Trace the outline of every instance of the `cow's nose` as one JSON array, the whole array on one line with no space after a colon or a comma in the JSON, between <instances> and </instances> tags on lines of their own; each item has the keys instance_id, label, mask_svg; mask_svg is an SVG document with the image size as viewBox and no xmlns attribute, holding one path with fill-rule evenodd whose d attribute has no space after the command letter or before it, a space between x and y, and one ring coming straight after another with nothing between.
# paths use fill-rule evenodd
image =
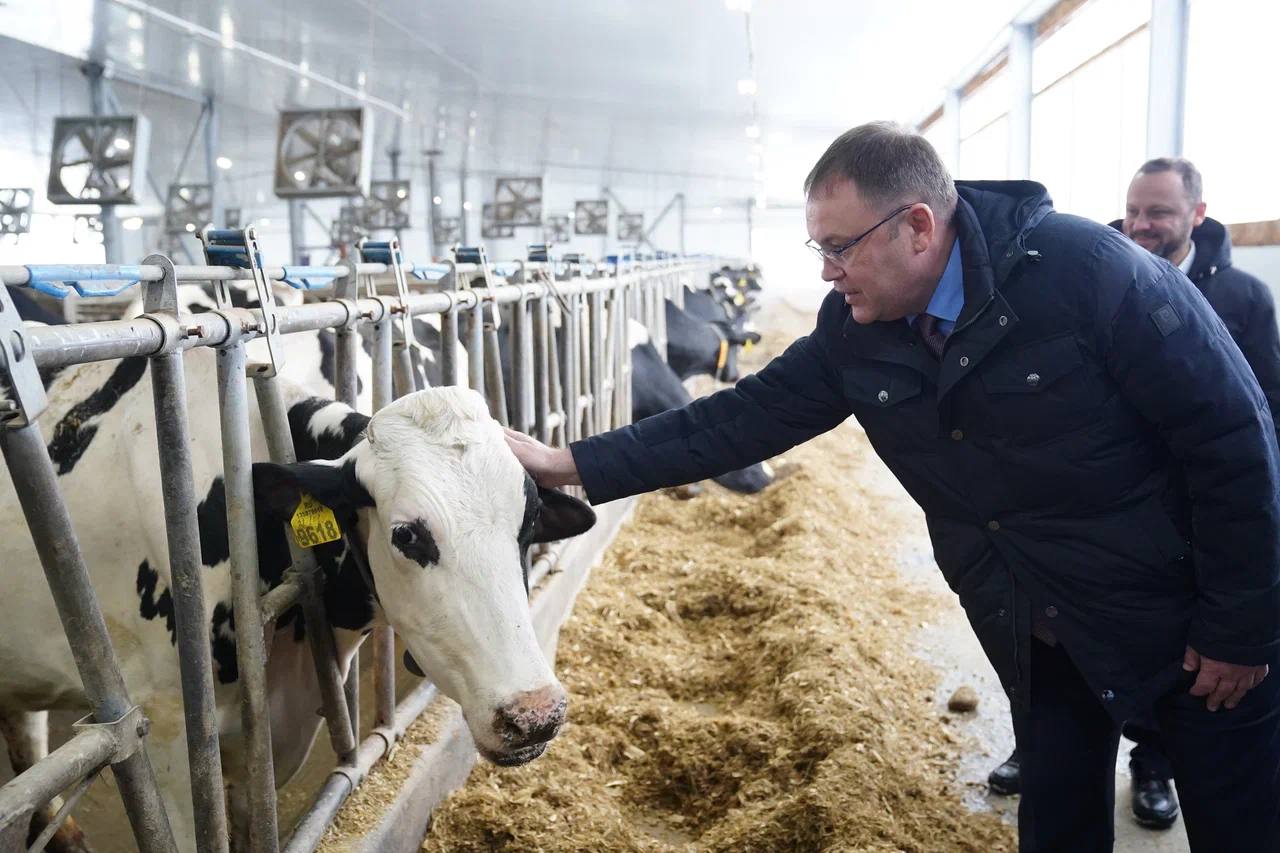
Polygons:
<instances>
[{"instance_id":1,"label":"cow's nose","mask_svg":"<svg viewBox=\"0 0 1280 853\"><path fill-rule=\"evenodd\" d=\"M560 684L555 683L537 689L520 693L511 701L496 710L493 725L495 731L508 747L522 747L546 742L555 737L565 719L567 704L566 693Z\"/></svg>"}]
</instances>

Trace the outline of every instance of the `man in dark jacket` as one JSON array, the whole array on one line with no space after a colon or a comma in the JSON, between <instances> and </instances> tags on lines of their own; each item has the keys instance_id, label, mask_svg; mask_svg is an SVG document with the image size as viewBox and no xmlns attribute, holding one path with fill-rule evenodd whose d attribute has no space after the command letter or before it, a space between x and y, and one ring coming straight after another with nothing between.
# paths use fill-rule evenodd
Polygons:
<instances>
[{"instance_id":1,"label":"man in dark jacket","mask_svg":"<svg viewBox=\"0 0 1280 853\"><path fill-rule=\"evenodd\" d=\"M1032 182L952 182L934 151L921 137L892 125L876 123L853 129L833 142L806 181L808 230L835 290L823 301L815 329L757 374L688 406L556 450L511 432L509 442L519 459L545 485L581 482L594 503L700 479L771 457L856 415L878 454L924 511L936 558L1011 699L1023 763L1019 829L1023 851L1103 851L1113 844L1114 766L1122 721L1154 705L1174 763L1193 850L1275 851L1280 845L1280 678L1266 678L1280 651L1280 461L1271 416L1249 366L1210 307L1175 269L1106 227L1054 211L1044 188Z\"/></svg>"},{"instance_id":2,"label":"man in dark jacket","mask_svg":"<svg viewBox=\"0 0 1280 853\"><path fill-rule=\"evenodd\" d=\"M1206 216L1202 177L1194 165L1186 158L1160 157L1142 164L1128 187L1125 217L1110 224L1147 250L1173 264L1195 284L1224 323L1252 369L1267 400L1274 421L1280 423L1280 343L1272 295L1264 282L1232 266L1230 237L1224 225ZM1174 770L1152 715L1142 714L1126 722L1122 733L1137 744L1130 754L1131 808L1140 825L1165 829L1177 821L1178 801L1170 784ZM1017 751L991 773L990 784L997 793L1017 793L1019 760Z\"/></svg>"}]
</instances>

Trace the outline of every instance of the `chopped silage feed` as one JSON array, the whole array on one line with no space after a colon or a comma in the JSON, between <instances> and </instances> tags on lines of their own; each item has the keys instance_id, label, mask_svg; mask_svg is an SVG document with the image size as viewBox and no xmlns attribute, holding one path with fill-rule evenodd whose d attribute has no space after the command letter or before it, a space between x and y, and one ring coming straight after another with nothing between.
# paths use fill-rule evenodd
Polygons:
<instances>
[{"instance_id":1,"label":"chopped silage feed","mask_svg":"<svg viewBox=\"0 0 1280 853\"><path fill-rule=\"evenodd\" d=\"M962 744L934 703L938 674L912 654L914 631L945 603L904 581L895 566L895 545L906 526L924 523L905 496L890 505L865 480L880 466L861 430L851 423L788 453L782 467L791 473L760 495L743 497L712 486L693 502L646 495L583 591L561 635L557 672L571 695L569 723L543 757L522 768L504 769L482 764L436 814L423 851L855 851L1011 851L1016 849L1015 831L990 814L969 812L953 775Z\"/></svg>"}]
</instances>

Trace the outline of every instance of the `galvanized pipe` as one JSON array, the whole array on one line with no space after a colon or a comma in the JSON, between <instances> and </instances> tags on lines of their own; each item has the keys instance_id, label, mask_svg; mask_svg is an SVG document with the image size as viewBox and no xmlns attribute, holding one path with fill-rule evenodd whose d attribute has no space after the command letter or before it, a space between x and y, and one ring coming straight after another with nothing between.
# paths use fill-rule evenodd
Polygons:
<instances>
[{"instance_id":1,"label":"galvanized pipe","mask_svg":"<svg viewBox=\"0 0 1280 853\"><path fill-rule=\"evenodd\" d=\"M502 368L499 339L496 323L486 321L483 326L483 364L485 376L484 390L492 417L504 426L510 426ZM490 310L497 312L497 305L493 305Z\"/></svg>"},{"instance_id":2,"label":"galvanized pipe","mask_svg":"<svg viewBox=\"0 0 1280 853\"><path fill-rule=\"evenodd\" d=\"M605 357L605 328L603 292L594 292L588 298L588 322L590 373L593 405L591 433L601 432L607 423L608 402L605 397L605 390L608 366Z\"/></svg>"},{"instance_id":3,"label":"galvanized pipe","mask_svg":"<svg viewBox=\"0 0 1280 853\"><path fill-rule=\"evenodd\" d=\"M228 838L216 708L212 677L212 658L201 576L202 564L192 467L186 391L181 353L175 352L153 357L150 361L161 484L170 568L170 589L172 597L185 721L197 845L201 851L228 851Z\"/></svg>"},{"instance_id":4,"label":"galvanized pipe","mask_svg":"<svg viewBox=\"0 0 1280 853\"><path fill-rule=\"evenodd\" d=\"M374 727L384 726L391 722L395 708L395 676L394 633L390 627L375 627L371 636L373 659L373 669L375 712ZM375 413L390 403L393 398L392 353L392 323L389 312L385 312L373 325L374 338L372 374L373 386L373 406Z\"/></svg>"},{"instance_id":5,"label":"galvanized pipe","mask_svg":"<svg viewBox=\"0 0 1280 853\"><path fill-rule=\"evenodd\" d=\"M338 328L336 335L335 360L335 399L356 411L359 381L356 362L360 341L353 317L347 323ZM358 648L352 655L344 686L345 698L354 739L359 741L360 723L360 653Z\"/></svg>"},{"instance_id":6,"label":"galvanized pipe","mask_svg":"<svg viewBox=\"0 0 1280 853\"><path fill-rule=\"evenodd\" d=\"M246 783L248 792L250 850L272 853L278 849L277 806L266 677L267 657L259 592L260 577L255 505L253 490L245 346L238 342L217 351L217 365L226 512L234 604L242 725L244 730ZM275 379L261 379L257 382L271 382Z\"/></svg>"},{"instance_id":7,"label":"galvanized pipe","mask_svg":"<svg viewBox=\"0 0 1280 853\"><path fill-rule=\"evenodd\" d=\"M551 441L548 417L550 412L549 363L549 323L547 299L545 295L536 296L533 302L532 325L532 358L534 375L533 390L534 424L535 434L539 441L546 443Z\"/></svg>"},{"instance_id":8,"label":"galvanized pipe","mask_svg":"<svg viewBox=\"0 0 1280 853\"><path fill-rule=\"evenodd\" d=\"M430 682L423 682L404 698L396 709L391 726L377 728L361 743L358 751L350 763L331 774L312 806L299 822L283 853L312 853L317 847L345 800L363 780L373 765L389 752L391 748L404 734L407 729L437 696L437 689Z\"/></svg>"},{"instance_id":9,"label":"galvanized pipe","mask_svg":"<svg viewBox=\"0 0 1280 853\"><path fill-rule=\"evenodd\" d=\"M288 609L299 602L302 590L298 578L290 572L280 584L263 595L260 600L261 614L261 621L265 626L273 622Z\"/></svg>"},{"instance_id":10,"label":"galvanized pipe","mask_svg":"<svg viewBox=\"0 0 1280 853\"><path fill-rule=\"evenodd\" d=\"M483 311L483 299L477 298L471 308L469 319L470 323L467 333L467 343L469 374L469 387L477 391L483 396L485 392L485 359L483 329L484 324Z\"/></svg>"},{"instance_id":11,"label":"galvanized pipe","mask_svg":"<svg viewBox=\"0 0 1280 853\"><path fill-rule=\"evenodd\" d=\"M452 306L441 314L441 364L442 384L456 386L460 382L457 354L459 343L458 314L456 307Z\"/></svg>"},{"instance_id":12,"label":"galvanized pipe","mask_svg":"<svg viewBox=\"0 0 1280 853\"><path fill-rule=\"evenodd\" d=\"M343 689L342 679L333 632L324 607L315 557L309 550L298 548L292 536L286 534L295 571L299 583L307 636L310 644L321 692L322 708L334 752L345 762L355 752L356 742ZM254 384L270 458L277 463L288 464L297 461L280 388L270 379L254 378Z\"/></svg>"},{"instance_id":13,"label":"galvanized pipe","mask_svg":"<svg viewBox=\"0 0 1280 853\"><path fill-rule=\"evenodd\" d=\"M33 810L39 810L70 786L80 780L90 778L108 763L118 747L117 738L106 728L91 727L80 732L54 751L0 788L0 836L11 823L29 818ZM25 825L21 832L25 839L26 831Z\"/></svg>"},{"instance_id":14,"label":"galvanized pipe","mask_svg":"<svg viewBox=\"0 0 1280 853\"><path fill-rule=\"evenodd\" d=\"M0 429L0 446L38 554L95 720L108 722L120 719L132 708L110 638L69 517L58 489L56 476L37 422L20 428ZM151 764L144 748L112 767L135 838L142 853L171 853L176 847Z\"/></svg>"}]
</instances>

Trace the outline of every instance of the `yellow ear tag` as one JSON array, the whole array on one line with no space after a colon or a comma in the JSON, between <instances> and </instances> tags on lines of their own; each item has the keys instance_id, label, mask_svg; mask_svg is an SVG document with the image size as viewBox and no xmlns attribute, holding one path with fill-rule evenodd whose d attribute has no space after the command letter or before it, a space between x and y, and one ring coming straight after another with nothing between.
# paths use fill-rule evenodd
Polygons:
<instances>
[{"instance_id":1,"label":"yellow ear tag","mask_svg":"<svg viewBox=\"0 0 1280 853\"><path fill-rule=\"evenodd\" d=\"M733 301L736 306L741 306L746 303L746 299L743 294L739 293L734 297Z\"/></svg>"},{"instance_id":2,"label":"yellow ear tag","mask_svg":"<svg viewBox=\"0 0 1280 853\"><path fill-rule=\"evenodd\" d=\"M310 495L304 493L290 522L298 546L302 548L310 548L340 539L342 534L333 511Z\"/></svg>"},{"instance_id":3,"label":"yellow ear tag","mask_svg":"<svg viewBox=\"0 0 1280 853\"><path fill-rule=\"evenodd\" d=\"M743 345L744 352L751 352L755 345L754 341L748 338Z\"/></svg>"}]
</instances>

